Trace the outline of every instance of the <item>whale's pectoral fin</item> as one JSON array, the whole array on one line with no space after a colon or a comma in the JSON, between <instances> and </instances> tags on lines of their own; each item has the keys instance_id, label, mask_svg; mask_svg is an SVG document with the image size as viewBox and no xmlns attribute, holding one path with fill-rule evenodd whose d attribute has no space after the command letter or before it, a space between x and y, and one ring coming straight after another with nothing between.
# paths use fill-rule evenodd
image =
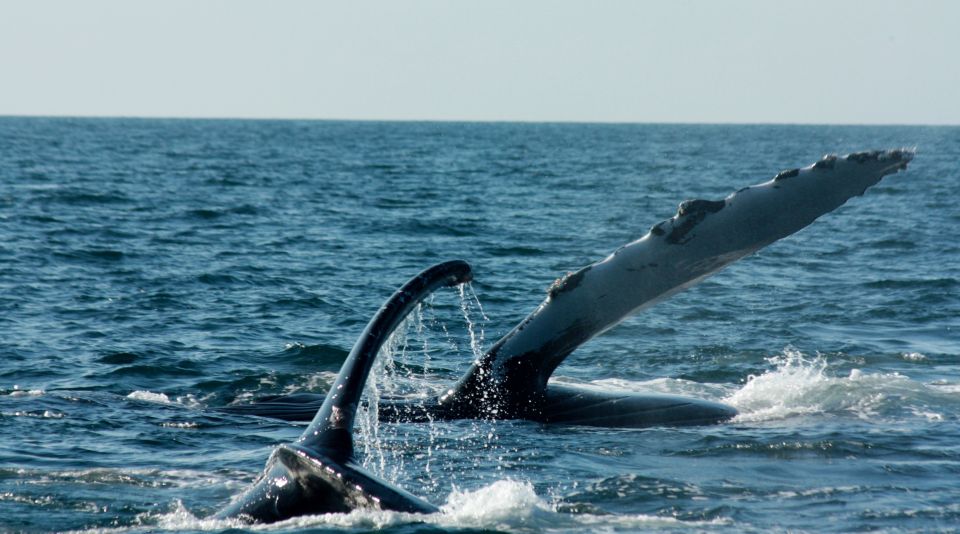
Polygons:
<instances>
[{"instance_id":1,"label":"whale's pectoral fin","mask_svg":"<svg viewBox=\"0 0 960 534\"><path fill-rule=\"evenodd\" d=\"M549 413L548 380L555 368L578 346L615 325L628 316L699 282L727 265L809 225L820 216L841 206L851 197L861 195L884 176L905 169L914 151L898 149L856 153L841 157L827 156L809 167L781 172L769 181L737 191L722 200L689 200L681 203L675 216L653 226L645 236L616 250L606 258L562 278L549 288L546 300L474 364L459 383L439 399L442 413L454 417L526 418L543 421Z\"/></svg>"},{"instance_id":2,"label":"whale's pectoral fin","mask_svg":"<svg viewBox=\"0 0 960 534\"><path fill-rule=\"evenodd\" d=\"M427 269L401 287L381 308L368 324L345 361L333 385L309 426L295 443L282 445L271 455L263 474L254 486L217 514L218 518L239 517L254 521L271 522L299 515L344 512L360 507L372 507L407 512L428 513L438 511L435 506L379 478L360 467L355 458L352 432L356 413L365 384L379 349L395 329L423 298L439 287L456 285L469 281L472 275L469 265L462 261L450 261Z\"/></svg>"}]
</instances>

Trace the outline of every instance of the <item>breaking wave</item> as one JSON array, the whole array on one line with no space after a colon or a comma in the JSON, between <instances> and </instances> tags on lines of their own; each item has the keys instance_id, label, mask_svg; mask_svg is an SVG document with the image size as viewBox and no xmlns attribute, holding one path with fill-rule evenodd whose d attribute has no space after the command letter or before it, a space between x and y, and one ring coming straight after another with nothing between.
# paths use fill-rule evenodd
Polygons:
<instances>
[{"instance_id":1,"label":"breaking wave","mask_svg":"<svg viewBox=\"0 0 960 534\"><path fill-rule=\"evenodd\" d=\"M729 520L687 521L675 518L643 514L603 515L586 513L572 514L558 510L556 503L551 503L537 495L531 483L512 480L500 480L473 491L452 491L438 514L424 515L378 510L355 510L349 513L303 516L272 524L247 525L235 519L221 520L198 518L179 501L174 502L170 511L153 516L142 515L140 527L86 530L86 534L97 533L138 531L146 527L151 531L157 529L173 531L217 531L240 528L244 531L284 531L321 528L376 530L401 530L404 525L426 525L443 529L474 529L516 532L579 532L597 530L613 532L620 531L705 528L729 524Z\"/></svg>"},{"instance_id":2,"label":"breaking wave","mask_svg":"<svg viewBox=\"0 0 960 534\"><path fill-rule=\"evenodd\" d=\"M878 421L910 419L932 422L955 419L960 407L960 383L942 380L924 383L899 372L869 371L849 367L849 359L844 358L842 363L822 354L810 356L792 348L786 348L779 354L766 359L768 370L747 376L743 385L702 383L678 378L659 378L643 381L609 378L584 382L564 377L554 377L551 382L597 387L604 390L616 389L644 393L657 393L681 395L726 403L736 408L740 413L733 423L751 423L780 420L806 416L826 416L853 417L866 421ZM924 362L928 359L923 353L912 352L900 355L899 359L910 362Z\"/></svg>"},{"instance_id":3,"label":"breaking wave","mask_svg":"<svg viewBox=\"0 0 960 534\"><path fill-rule=\"evenodd\" d=\"M757 422L820 414L853 416L868 421L916 417L932 421L942 421L956 411L960 398L950 384L925 384L897 372L865 372L855 367L845 374L835 372L824 355L810 357L792 349L787 349L781 354L767 360L774 368L761 374L749 376L744 386L722 400L737 408L741 412L734 422ZM922 355L910 354L908 359L919 360Z\"/></svg>"}]
</instances>

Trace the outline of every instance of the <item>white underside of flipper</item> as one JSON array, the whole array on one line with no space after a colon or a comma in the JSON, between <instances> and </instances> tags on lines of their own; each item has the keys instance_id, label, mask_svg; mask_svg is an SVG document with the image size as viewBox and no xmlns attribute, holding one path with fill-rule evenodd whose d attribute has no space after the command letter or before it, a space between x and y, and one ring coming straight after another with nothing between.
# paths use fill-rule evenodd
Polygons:
<instances>
[{"instance_id":1,"label":"white underside of flipper","mask_svg":"<svg viewBox=\"0 0 960 534\"><path fill-rule=\"evenodd\" d=\"M503 338L481 359L461 382L458 389L474 389L484 382L487 386L510 383L515 387L515 377L505 376L517 369L537 369L540 374L537 379L543 387L556 366L577 346L617 324L629 315L687 288L731 263L810 224L818 217L835 209L852 197L860 195L884 176L904 169L913 156L912 150L891 150L825 157L812 166L782 172L769 181L742 189L719 201L693 200L682 202L675 216L656 225L643 237L618 249L606 258L558 280L550 287L546 300L518 326ZM451 397L458 396L465 391L451 391ZM517 359L531 361L518 366Z\"/></svg>"}]
</instances>

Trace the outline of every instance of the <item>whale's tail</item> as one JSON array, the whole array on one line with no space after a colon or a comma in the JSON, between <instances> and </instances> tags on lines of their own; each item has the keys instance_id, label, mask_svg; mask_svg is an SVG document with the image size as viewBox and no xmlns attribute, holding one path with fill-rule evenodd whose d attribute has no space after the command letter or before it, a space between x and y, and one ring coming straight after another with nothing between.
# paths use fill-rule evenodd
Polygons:
<instances>
[{"instance_id":1,"label":"whale's tail","mask_svg":"<svg viewBox=\"0 0 960 534\"><path fill-rule=\"evenodd\" d=\"M458 260L439 264L424 271L401 287L380 309L368 324L342 366L335 382L307 428L296 442L279 446L268 461L264 473L254 486L217 514L218 518L238 517L261 522L271 522L299 515L344 512L360 507L370 507L417 513L429 513L438 510L433 505L379 478L361 467L355 459L352 433L356 413L365 384L379 349L395 329L422 299L441 286L451 286L469 281L472 276L469 264Z\"/></svg>"}]
</instances>

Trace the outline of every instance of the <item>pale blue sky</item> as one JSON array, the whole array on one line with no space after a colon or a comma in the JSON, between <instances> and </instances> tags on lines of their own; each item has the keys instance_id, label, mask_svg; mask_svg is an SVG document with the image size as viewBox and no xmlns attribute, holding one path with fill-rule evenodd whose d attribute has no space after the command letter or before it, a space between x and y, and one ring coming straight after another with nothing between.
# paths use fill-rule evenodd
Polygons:
<instances>
[{"instance_id":1,"label":"pale blue sky","mask_svg":"<svg viewBox=\"0 0 960 534\"><path fill-rule=\"evenodd\" d=\"M587 1L395 1L385 2L261 1L0 0L0 115L74 115L208 117L654 122L731 122L960 124L960 1L751 0Z\"/></svg>"}]
</instances>

